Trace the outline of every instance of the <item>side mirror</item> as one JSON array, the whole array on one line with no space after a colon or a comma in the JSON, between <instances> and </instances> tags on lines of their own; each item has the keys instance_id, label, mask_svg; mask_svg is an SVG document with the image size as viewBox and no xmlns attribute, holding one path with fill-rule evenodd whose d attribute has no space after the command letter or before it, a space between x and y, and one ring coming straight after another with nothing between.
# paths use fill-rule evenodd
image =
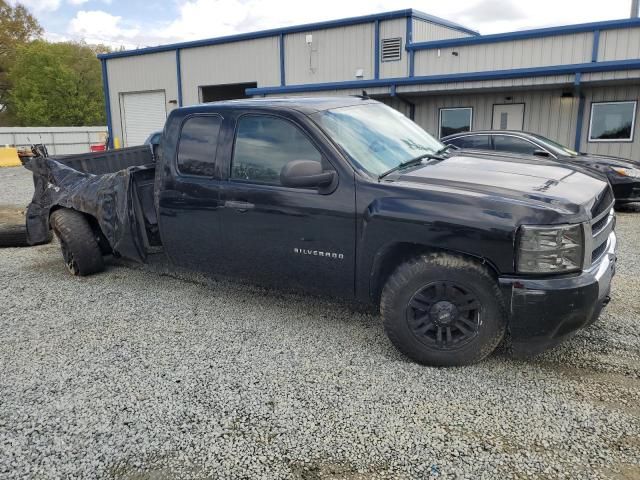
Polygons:
<instances>
[{"instance_id":1,"label":"side mirror","mask_svg":"<svg viewBox=\"0 0 640 480\"><path fill-rule=\"evenodd\" d=\"M538 149L533 152L533 154L534 156L547 157L547 158L551 156L550 155L548 151Z\"/></svg>"},{"instance_id":2,"label":"side mirror","mask_svg":"<svg viewBox=\"0 0 640 480\"><path fill-rule=\"evenodd\" d=\"M280 175L280 181L283 186L297 188L309 188L327 186L333 182L336 176L335 171L323 171L321 163L317 161L305 160L294 160L287 163L282 169Z\"/></svg>"}]
</instances>

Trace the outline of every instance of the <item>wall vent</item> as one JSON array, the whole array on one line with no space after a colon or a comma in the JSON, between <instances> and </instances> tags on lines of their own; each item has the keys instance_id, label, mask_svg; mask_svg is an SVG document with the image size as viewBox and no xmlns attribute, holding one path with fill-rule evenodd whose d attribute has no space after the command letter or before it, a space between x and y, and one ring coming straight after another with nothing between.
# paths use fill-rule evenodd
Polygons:
<instances>
[{"instance_id":1,"label":"wall vent","mask_svg":"<svg viewBox=\"0 0 640 480\"><path fill-rule=\"evenodd\" d=\"M401 58L402 38L389 38L387 39L382 39L381 44L381 61L385 62L390 61L399 61Z\"/></svg>"}]
</instances>

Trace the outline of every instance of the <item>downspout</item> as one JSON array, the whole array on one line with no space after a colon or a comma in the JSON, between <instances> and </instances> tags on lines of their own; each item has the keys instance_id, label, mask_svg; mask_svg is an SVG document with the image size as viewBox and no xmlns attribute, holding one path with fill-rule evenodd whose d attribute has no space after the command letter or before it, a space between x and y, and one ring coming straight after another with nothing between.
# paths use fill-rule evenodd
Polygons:
<instances>
[{"instance_id":1,"label":"downspout","mask_svg":"<svg viewBox=\"0 0 640 480\"><path fill-rule=\"evenodd\" d=\"M111 110L110 97L108 77L107 66L107 59L102 58L101 61L102 72L103 82L103 89L105 100L105 104L107 127L108 142L107 147L109 149L113 149L114 145L112 122Z\"/></svg>"},{"instance_id":2,"label":"downspout","mask_svg":"<svg viewBox=\"0 0 640 480\"><path fill-rule=\"evenodd\" d=\"M415 103L412 102L407 98L397 93L395 84L392 84L390 90L390 96L396 98L409 107L409 117L411 120L415 120Z\"/></svg>"},{"instance_id":3,"label":"downspout","mask_svg":"<svg viewBox=\"0 0 640 480\"><path fill-rule=\"evenodd\" d=\"M582 132L583 128L584 118L585 98L581 91L581 75L579 72L575 74L574 87L574 91L579 99L577 116L576 125L576 130L574 146L574 151L580 152Z\"/></svg>"}]
</instances>

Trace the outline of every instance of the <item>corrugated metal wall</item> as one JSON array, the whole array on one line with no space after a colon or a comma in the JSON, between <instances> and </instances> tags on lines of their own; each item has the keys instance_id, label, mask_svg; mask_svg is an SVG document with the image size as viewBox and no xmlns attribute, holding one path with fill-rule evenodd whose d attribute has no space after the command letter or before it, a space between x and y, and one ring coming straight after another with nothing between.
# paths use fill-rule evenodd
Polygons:
<instances>
[{"instance_id":1,"label":"corrugated metal wall","mask_svg":"<svg viewBox=\"0 0 640 480\"><path fill-rule=\"evenodd\" d=\"M167 112L178 105L169 102L173 100L177 101L177 75L175 51L128 57L109 59L107 63L112 118L113 138L123 139L121 113L121 94L126 93L148 91L164 91L167 99Z\"/></svg>"},{"instance_id":2,"label":"corrugated metal wall","mask_svg":"<svg viewBox=\"0 0 640 480\"><path fill-rule=\"evenodd\" d=\"M90 151L90 146L96 144L104 144L106 139L107 131L107 126L92 126L90 127L0 127L0 145L7 145L19 147L29 147L31 144L42 143L46 145L49 153L53 155L83 153Z\"/></svg>"},{"instance_id":3,"label":"corrugated metal wall","mask_svg":"<svg viewBox=\"0 0 640 480\"><path fill-rule=\"evenodd\" d=\"M599 48L598 50L599 60L620 60L632 58L640 58L640 27L632 28L602 31L600 34Z\"/></svg>"},{"instance_id":4,"label":"corrugated metal wall","mask_svg":"<svg viewBox=\"0 0 640 480\"><path fill-rule=\"evenodd\" d=\"M286 82L290 85L339 81L356 80L356 70L363 69L363 79L372 79L374 74L374 23L289 34L285 36L285 64ZM312 42L309 46L306 41L306 35L312 35Z\"/></svg>"},{"instance_id":5,"label":"corrugated metal wall","mask_svg":"<svg viewBox=\"0 0 640 480\"><path fill-rule=\"evenodd\" d=\"M257 82L259 87L280 85L279 37L275 36L261 39L250 40L218 45L201 47L181 50L181 60L183 104L190 105L199 103L199 88L203 86L251 82Z\"/></svg>"},{"instance_id":6,"label":"corrugated metal wall","mask_svg":"<svg viewBox=\"0 0 640 480\"><path fill-rule=\"evenodd\" d=\"M440 49L424 50L415 53L415 75L430 75L498 70L591 62L593 36L590 32L571 35L560 35L542 38L520 40L486 44L450 47Z\"/></svg>"},{"instance_id":7,"label":"corrugated metal wall","mask_svg":"<svg viewBox=\"0 0 640 480\"><path fill-rule=\"evenodd\" d=\"M412 32L413 40L411 41L417 42L443 40L454 38L468 37L472 35L467 33L419 19L413 19Z\"/></svg>"},{"instance_id":8,"label":"corrugated metal wall","mask_svg":"<svg viewBox=\"0 0 640 480\"><path fill-rule=\"evenodd\" d=\"M524 91L512 91L455 95L439 95L410 98L416 105L415 121L433 135L437 137L439 126L439 109L454 107L473 107L472 130L492 129L493 104L525 103L524 130L535 132L572 147L575 137L574 131L577 119L578 105L578 99L573 97L561 98L562 90ZM401 103L391 105L406 114L406 107Z\"/></svg>"},{"instance_id":9,"label":"corrugated metal wall","mask_svg":"<svg viewBox=\"0 0 640 480\"><path fill-rule=\"evenodd\" d=\"M475 91L483 89L488 89L539 88L549 86L572 86L575 79L575 75L555 75L553 76L546 76L506 79L443 83L433 84L424 84L401 86L397 87L399 93L431 92L454 91Z\"/></svg>"},{"instance_id":10,"label":"corrugated metal wall","mask_svg":"<svg viewBox=\"0 0 640 480\"><path fill-rule=\"evenodd\" d=\"M406 43L406 18L380 22L380 41L392 38L401 38L401 57L399 61L380 62L380 78L394 78L407 76L409 72L408 67L408 53L405 49Z\"/></svg>"}]
</instances>

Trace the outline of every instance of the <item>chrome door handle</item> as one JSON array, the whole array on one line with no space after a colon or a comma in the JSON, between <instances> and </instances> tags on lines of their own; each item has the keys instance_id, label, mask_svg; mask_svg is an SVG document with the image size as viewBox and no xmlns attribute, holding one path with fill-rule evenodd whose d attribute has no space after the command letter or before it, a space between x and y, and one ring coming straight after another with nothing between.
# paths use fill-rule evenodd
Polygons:
<instances>
[{"instance_id":1,"label":"chrome door handle","mask_svg":"<svg viewBox=\"0 0 640 480\"><path fill-rule=\"evenodd\" d=\"M252 209L256 206L255 205L251 203L240 201L225 201L224 206L227 208L232 208L240 212L245 212L248 210Z\"/></svg>"}]
</instances>

